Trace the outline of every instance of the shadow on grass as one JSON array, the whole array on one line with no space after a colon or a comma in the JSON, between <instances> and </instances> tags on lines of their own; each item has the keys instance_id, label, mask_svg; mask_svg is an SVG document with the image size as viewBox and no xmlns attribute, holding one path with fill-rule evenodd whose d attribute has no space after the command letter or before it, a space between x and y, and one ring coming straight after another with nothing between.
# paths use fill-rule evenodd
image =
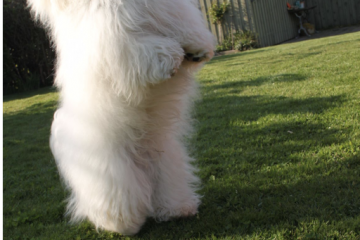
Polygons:
<instances>
[{"instance_id":1,"label":"shadow on grass","mask_svg":"<svg viewBox=\"0 0 360 240\"><path fill-rule=\"evenodd\" d=\"M197 112L199 122L197 139L194 139L200 168L199 174L204 185L200 192L204 196L199 211L199 215L188 219L181 219L159 224L150 218L135 239L182 239L215 236L219 237L232 236L237 237L272 229L287 230L291 240L303 222L316 221L327 224L344 222L344 228L348 227L346 221L360 215L360 187L358 173L353 170L360 167L358 156L332 156L333 160L323 164L327 157L318 150L346 142L348 130L338 126L328 126L325 121L320 121L319 115L345 103L345 96L319 97L300 99L286 97L254 96L248 97L223 95L212 93L204 97ZM59 224L63 222L63 202L64 196L57 176L54 172L55 162L49 163L50 153L48 147L40 162L35 153L43 153L45 149L41 145L48 144L48 135L52 118L56 105L54 101L33 105L15 114L4 114L4 148L7 152L4 156L4 212L5 235L9 236L9 231L17 233L19 228L32 228L32 224ZM299 75L281 76L277 78L273 76L260 78L251 81L228 83L224 85L211 85L203 90L209 92L218 88L233 90L248 86L259 86L271 81L302 81L306 77ZM16 227L12 226L18 210L27 211L29 199L36 202L36 212L29 214L28 219ZM313 154L316 163L308 167L301 163L308 159L309 154ZM288 116L282 124L275 119L271 124L271 116ZM268 124L259 126L256 122L265 117L269 117ZM49 169L36 178L38 171L30 169L43 169L46 163ZM90 223L89 230L94 237L98 236ZM276 169L263 170L271 166L280 166ZM20 184L23 189L13 191ZM15 201L17 205L16 211L12 209ZM40 142L40 146L33 146L34 142ZM359 225L352 228L360 232ZM19 176L19 170L29 169L23 172ZM45 203L49 203L46 208L41 208ZM33 236L41 233L35 232Z\"/></svg>"},{"instance_id":2,"label":"shadow on grass","mask_svg":"<svg viewBox=\"0 0 360 240\"><path fill-rule=\"evenodd\" d=\"M4 135L5 138L8 134L16 136L11 131L15 131L19 132L20 129L25 128L22 130L28 133L30 129L35 131L34 126L43 127L45 122L49 125L49 122L51 125L52 118L58 103L55 99L50 101L47 101L33 104L21 110L13 111L8 112L10 113L3 113ZM26 99L39 95L43 95L56 92L56 89L52 87L48 87L46 88L42 88L35 91L9 95L4 96L4 103L15 100ZM23 136L20 132L17 136ZM34 136L38 133L33 132Z\"/></svg>"},{"instance_id":3,"label":"shadow on grass","mask_svg":"<svg viewBox=\"0 0 360 240\"><path fill-rule=\"evenodd\" d=\"M193 219L193 229L189 230L205 236L235 236L251 234L255 232L259 234L266 230L275 229L279 231L287 228L290 239L296 235L294 230L306 222L317 221L321 223L312 232L317 233L322 224L326 225L330 223L330 228L326 229L331 231L331 224L344 222L340 228L348 228L359 231L359 221L353 223L352 227L345 222L359 216L360 197L359 199L360 188L357 171L351 171L355 167L359 168L359 162L354 157L338 162L334 162L326 167L331 170L328 175L308 177L305 173L296 183L284 184L273 183L277 173L267 173L255 174L252 179L257 182L242 188L238 181L249 181L246 177L242 179L234 177L237 173L233 173L229 182L225 183L220 180L219 183L212 183L204 192L203 204L200 208L201 221ZM347 173L346 177L335 173L342 170ZM302 171L316 171L316 169L306 169Z\"/></svg>"},{"instance_id":4,"label":"shadow on grass","mask_svg":"<svg viewBox=\"0 0 360 240\"><path fill-rule=\"evenodd\" d=\"M25 165L29 163L33 160L35 161L39 159L28 159L31 155L29 151L42 151L44 147L48 150L48 141L50 132L50 128L54 113L57 105L57 101L48 101L46 102L34 104L26 108L19 111L3 114L3 123L4 129L3 133L4 163L4 170L9 170L18 165L13 165L17 162L21 165ZM16 157L7 153L11 153L22 156Z\"/></svg>"},{"instance_id":5,"label":"shadow on grass","mask_svg":"<svg viewBox=\"0 0 360 240\"><path fill-rule=\"evenodd\" d=\"M39 95L47 94L52 92L56 92L56 88L54 87L45 87L37 90L21 93L12 94L6 95L3 97L3 102L8 102L8 101L24 99L32 97Z\"/></svg>"},{"instance_id":6,"label":"shadow on grass","mask_svg":"<svg viewBox=\"0 0 360 240\"><path fill-rule=\"evenodd\" d=\"M301 236L305 239L320 239L318 238L305 238L308 233L325 235L329 231L336 227L348 232L352 231L359 232L360 228L358 217L360 213L360 200L359 196L360 186L356 172L350 170L355 167L359 168L359 162L355 156L342 161L329 164L328 168L337 170L346 169L347 174L346 178L331 171L328 176L322 176L309 178L305 176L295 183L287 184L271 184L275 174L256 174L252 177L256 181L267 181L266 184L260 185L256 182L242 188L238 181L248 182L248 178L238 179L234 176L240 173L232 173L231 180L226 183L223 179L216 180L212 183L203 180L208 186L201 192L204 196L197 216L186 219L179 219L172 222L158 223L150 218L135 239L146 239L150 235L154 239L159 239L163 237L167 239L176 239L201 238L214 236L219 238L228 237L244 237L250 234L261 236L264 232L277 229L271 233L284 231L284 239L296 239ZM172 233L165 236L160 234L168 231ZM336 236L329 235L330 239L336 239Z\"/></svg>"},{"instance_id":7,"label":"shadow on grass","mask_svg":"<svg viewBox=\"0 0 360 240\"><path fill-rule=\"evenodd\" d=\"M226 55L218 56L212 59L210 62L206 63L207 64L213 64L221 62L230 60L237 57L246 56L254 54L261 52L271 51L274 49L268 48L262 49L256 49L248 51L241 52L237 52L230 54Z\"/></svg>"},{"instance_id":8,"label":"shadow on grass","mask_svg":"<svg viewBox=\"0 0 360 240\"><path fill-rule=\"evenodd\" d=\"M48 149L48 141L50 132L50 128L54 113L57 105L57 101L48 101L31 105L28 107L21 110L3 114L3 123L4 129L3 133L4 163L4 170L9 171L18 164L22 165L26 165L39 159L29 159L31 156L30 151L41 152L44 147ZM38 92L34 94L29 94L21 95L25 98L40 94ZM43 94L49 93L49 90L44 90ZM14 154L19 155L17 158Z\"/></svg>"},{"instance_id":9,"label":"shadow on grass","mask_svg":"<svg viewBox=\"0 0 360 240\"><path fill-rule=\"evenodd\" d=\"M291 59L299 60L304 59L310 57L314 57L312 56L318 55L322 53L322 51L318 51L318 52L300 53L294 54L295 55L291 56Z\"/></svg>"},{"instance_id":10,"label":"shadow on grass","mask_svg":"<svg viewBox=\"0 0 360 240\"><path fill-rule=\"evenodd\" d=\"M219 84L212 84L212 80L203 80L202 83L204 84L208 84L208 86L204 88L205 92L222 89L229 89L228 93L238 93L242 91L240 90L246 87L251 87L260 86L266 84L278 83L285 82L289 82L289 83L297 81L302 81L306 80L306 76L305 75L297 74L276 74L278 75L264 76L258 77L258 78L246 81L240 81L234 80Z\"/></svg>"},{"instance_id":11,"label":"shadow on grass","mask_svg":"<svg viewBox=\"0 0 360 240\"><path fill-rule=\"evenodd\" d=\"M247 58L243 60L241 57L250 55L253 53L263 52L268 51L273 51L274 49L269 48L271 49L262 50L264 49L258 50L252 50L254 51L236 53L229 55L219 56L211 60L207 65L229 62L227 66L237 66L242 64L243 63L249 64L249 61L257 62L276 63L291 61L301 60L310 57L323 53L323 51L312 52L306 53L301 53L283 52L279 53L275 59L270 59L262 57L248 58ZM236 63L231 62L234 58L236 61ZM315 48L318 49L326 46L325 44L324 46L319 47ZM280 60L277 59L280 58Z\"/></svg>"},{"instance_id":12,"label":"shadow on grass","mask_svg":"<svg viewBox=\"0 0 360 240\"><path fill-rule=\"evenodd\" d=\"M342 39L346 39L348 34L349 35L355 33L359 31L359 27L357 26L347 26L349 27L336 28L325 30L315 34L310 37L304 36L298 39L292 39L279 44L285 45L286 44L291 44L297 42L301 42L311 40L320 39L324 39L329 37L333 37L337 36L342 35ZM347 41L341 41L344 42L349 42Z\"/></svg>"},{"instance_id":13,"label":"shadow on grass","mask_svg":"<svg viewBox=\"0 0 360 240\"><path fill-rule=\"evenodd\" d=\"M50 128L57 102L57 100L34 104L19 111L3 114L3 148L4 152L3 161L4 176L3 181L4 206L3 210L4 222L4 235L8 239L18 239L29 238L39 236L44 229L36 226L42 225L46 226L56 224L61 224L64 220L64 205L62 202L64 199L64 194L60 184L59 178L53 158L49 148L49 140ZM15 95L6 97L6 101L13 99L24 99L41 94L46 94L53 91L49 89L41 89L41 90L29 93Z\"/></svg>"},{"instance_id":14,"label":"shadow on grass","mask_svg":"<svg viewBox=\"0 0 360 240\"><path fill-rule=\"evenodd\" d=\"M217 98L210 96L204 98L201 104L203 108L197 111L201 116L205 118L201 121L206 121L209 119L210 122L205 123L204 127L210 126L218 120L222 123L225 121L255 121L270 114L282 114L305 113L309 113L318 114L332 107L335 107L342 104L344 101L345 96L317 97L313 97L305 99L298 99L280 96L281 97L265 96L260 95L258 96L229 96L228 95ZM222 104L217 104L220 100Z\"/></svg>"},{"instance_id":15,"label":"shadow on grass","mask_svg":"<svg viewBox=\"0 0 360 240\"><path fill-rule=\"evenodd\" d=\"M247 64L248 66L251 62L256 63L273 64L277 64L287 62L292 62L310 57L321 54L322 53L320 50L319 52L305 53L282 53L277 56L278 57L272 58L266 58L260 57L242 60L238 59L235 63L229 62L226 66L230 67L233 66L238 66L242 64Z\"/></svg>"},{"instance_id":16,"label":"shadow on grass","mask_svg":"<svg viewBox=\"0 0 360 240\"><path fill-rule=\"evenodd\" d=\"M283 236L291 239L322 231L324 237L333 227L339 229L348 229L359 231L360 199L360 185L357 170L360 166L359 157L348 152L332 153L331 147L348 142L349 129L327 125L328 120L320 115L344 104L346 100L345 96L317 97L298 99L287 97L255 96L249 97L233 96L210 93L204 97L197 111L198 127L198 134L194 141L200 170L199 174L204 185L200 193L204 196L197 216L189 219L181 219L166 223L157 223L153 220L149 220L136 238L145 238L149 236L153 238L182 239L201 237L237 237L252 234L260 235L266 230L277 232L286 231ZM246 86L258 86L267 82L260 77L252 82L239 82L205 87L204 92L221 88L240 88ZM257 123L262 118L268 118L266 124ZM169 231L173 234L164 236L160 234ZM305 227L312 227L316 230L304 230ZM280 121L275 119L279 115L284 117ZM297 76L297 80L304 80L302 76Z\"/></svg>"},{"instance_id":17,"label":"shadow on grass","mask_svg":"<svg viewBox=\"0 0 360 240\"><path fill-rule=\"evenodd\" d=\"M355 39L353 40L341 41L333 43L329 43L322 45L317 45L319 46L309 48L309 50L315 50L326 47L326 48L330 46L335 47L337 47L337 45L348 43L359 42L360 40L360 39Z\"/></svg>"}]
</instances>

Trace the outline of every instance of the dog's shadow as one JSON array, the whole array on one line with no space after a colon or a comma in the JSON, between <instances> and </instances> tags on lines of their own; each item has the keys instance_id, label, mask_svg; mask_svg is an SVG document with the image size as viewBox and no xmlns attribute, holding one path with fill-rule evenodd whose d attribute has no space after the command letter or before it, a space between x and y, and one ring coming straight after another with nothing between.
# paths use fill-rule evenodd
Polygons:
<instances>
[{"instance_id":1,"label":"dog's shadow","mask_svg":"<svg viewBox=\"0 0 360 240\"><path fill-rule=\"evenodd\" d=\"M346 101L346 97L341 95L329 97L315 97L300 99L288 97L276 97L263 95L248 97L214 92L204 97L197 110L197 134L192 141L194 148L194 154L198 161L199 172L203 185L199 193L203 195L198 215L190 218L179 219L168 222L158 223L150 218L135 238L146 239L178 239L244 236L251 234L260 234L264 231L287 231L290 239L295 236L294 232L302 223L314 221L334 224L357 216L360 212L356 207L360 200L360 186L355 180L359 176L354 169L359 168L360 164L356 155L333 156L334 161L328 161L323 152L335 145L347 142L350 129L340 126L327 126L321 121L316 120L322 113L340 106ZM208 92L221 88L230 91L239 90L247 84L254 86L268 83L269 78L259 78L254 82L230 83L220 86L211 85L203 91ZM286 116L283 123L270 123L279 115ZM262 118L269 118L266 125L256 124ZM295 81L303 81L306 77L298 76L290 77ZM338 171L346 172L346 178L336 172Z\"/></svg>"},{"instance_id":2,"label":"dog's shadow","mask_svg":"<svg viewBox=\"0 0 360 240\"><path fill-rule=\"evenodd\" d=\"M282 78L264 77L251 82L237 82L216 86L210 84L202 90L212 94L204 95L203 101L197 105L197 134L191 141L199 170L198 174L203 184L199 192L203 197L197 216L159 223L149 218L139 233L132 239L179 239L225 237L244 237L250 234L261 234L265 231L285 231L289 234L288 239L294 238L291 234L303 224L309 221L334 224L359 216L360 190L358 174L360 163L358 155L333 155L330 162L321 151L349 141L348 137L351 130L344 125L328 126L322 121L315 121L322 113L339 107L347 100L346 96L318 97L299 99L288 97L276 97L261 95L248 97L237 94L223 94L215 89L241 92L242 87L255 87L275 81L286 81ZM27 126L29 119L44 119L40 122L31 123L34 131L28 138L16 139L16 132L4 132L4 147L9 148L29 144L33 135L39 134L43 143L47 146L48 133L56 103L53 101L35 105L14 114L4 114L4 125L18 121L18 128L13 130L20 131ZM49 195L48 201L52 202L50 219L46 210L41 210L34 223L46 222L50 224L58 224L64 222L64 193L59 183L54 162L44 159L51 167L48 172L42 172L43 178L48 180L46 189L53 187L57 190L55 196ZM110 235L105 232L96 233L91 223L84 223L79 226L71 227L71 231L85 236L94 234L107 240ZM4 168L7 174L18 174L15 167L32 162L18 162L9 165L8 159L4 159ZM288 116L281 124L277 121L270 121L277 116ZM10 202L6 202L7 223L12 216L9 208ZM304 81L306 77L298 76L287 76L296 81ZM5 177L4 185L6 190L3 194L8 195L9 181ZM268 118L268 125L257 124L263 118ZM47 148L44 158L50 159L51 154ZM35 193L42 192L43 183ZM315 163L304 164L311 158ZM115 238L122 238L121 235L113 234ZM25 190L27 182L22 182ZM48 182L49 177L56 178ZM39 196L33 195L34 200ZM303 117L309 121L299 119ZM310 154L316 157L309 158Z\"/></svg>"},{"instance_id":3,"label":"dog's shadow","mask_svg":"<svg viewBox=\"0 0 360 240\"><path fill-rule=\"evenodd\" d=\"M344 186L352 185L348 181L340 177L326 176L328 177L314 177L301 180L294 184L271 185L263 189L255 185L241 188L239 183L224 183L221 179L216 183L206 183L206 190L201 193L205 194L198 215L192 218L175 220L171 222L158 223L150 218L135 238L144 239L180 239L221 237L244 236L251 234L260 234L267 230L276 229L280 232L286 229L290 232L306 221L331 222L341 222L357 216L358 212L355 208L353 203L359 200L360 188L356 187L353 193L349 195L349 191L343 190ZM329 168L352 168L359 167L359 161L355 156L341 163L335 163ZM270 175L262 175L261 179L266 178L270 179L274 176ZM350 178L355 179L359 177L353 173ZM335 189L337 192L328 192L329 189Z\"/></svg>"}]
</instances>

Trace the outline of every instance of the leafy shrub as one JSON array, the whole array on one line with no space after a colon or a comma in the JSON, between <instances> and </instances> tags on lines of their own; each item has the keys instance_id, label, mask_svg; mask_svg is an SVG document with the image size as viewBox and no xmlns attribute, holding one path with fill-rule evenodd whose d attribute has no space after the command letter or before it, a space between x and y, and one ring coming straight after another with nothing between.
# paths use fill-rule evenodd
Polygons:
<instances>
[{"instance_id":1,"label":"leafy shrub","mask_svg":"<svg viewBox=\"0 0 360 240\"><path fill-rule=\"evenodd\" d=\"M227 10L227 8L229 5L230 4L226 1L225 1L220 5L216 4L216 3L211 6L209 10L209 15L211 18L211 22L214 24L221 23L222 20Z\"/></svg>"},{"instance_id":2,"label":"leafy shrub","mask_svg":"<svg viewBox=\"0 0 360 240\"><path fill-rule=\"evenodd\" d=\"M228 36L224 39L220 45L217 45L216 50L217 51L223 51L232 50L233 48L232 39L231 35L229 36Z\"/></svg>"},{"instance_id":3,"label":"leafy shrub","mask_svg":"<svg viewBox=\"0 0 360 240\"><path fill-rule=\"evenodd\" d=\"M53 81L53 77L54 59L55 55L50 45L47 35L43 29L35 25L26 6L26 0L4 0L3 5L3 58L4 62L3 69L3 86L4 94L12 93L35 89L40 87L52 85Z\"/></svg>"},{"instance_id":4,"label":"leafy shrub","mask_svg":"<svg viewBox=\"0 0 360 240\"><path fill-rule=\"evenodd\" d=\"M234 41L235 49L239 51L243 51L252 49L258 47L258 44L255 33L254 33L250 31L246 30L242 32L236 32L234 35Z\"/></svg>"},{"instance_id":5,"label":"leafy shrub","mask_svg":"<svg viewBox=\"0 0 360 240\"><path fill-rule=\"evenodd\" d=\"M239 32L234 33L233 35L229 35L223 40L221 44L217 45L216 50L219 51L234 50L243 51L248 50L259 47L256 37L256 34L250 31L246 30L245 31Z\"/></svg>"}]
</instances>

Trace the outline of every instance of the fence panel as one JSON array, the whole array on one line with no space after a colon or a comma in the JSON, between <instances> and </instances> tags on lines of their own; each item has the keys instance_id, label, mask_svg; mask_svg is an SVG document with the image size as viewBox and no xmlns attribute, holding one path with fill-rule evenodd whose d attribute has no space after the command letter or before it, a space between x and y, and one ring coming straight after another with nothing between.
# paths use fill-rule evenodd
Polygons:
<instances>
[{"instance_id":1,"label":"fence panel","mask_svg":"<svg viewBox=\"0 0 360 240\"><path fill-rule=\"evenodd\" d=\"M297 18L293 15L288 13L286 6L287 1L292 4L295 0L226 0L230 4L221 24L213 24L208 13L213 4L222 4L225 0L198 0L202 12L209 28L216 37L218 43L222 43L222 41L236 31L241 31L248 30L257 34L260 46L269 46L283 42L296 36L299 23ZM342 26L360 24L360 0L305 0L305 7L318 6L309 12L307 19L314 24L316 29L319 30Z\"/></svg>"},{"instance_id":2,"label":"fence panel","mask_svg":"<svg viewBox=\"0 0 360 240\"><path fill-rule=\"evenodd\" d=\"M292 38L296 36L296 23L286 11L286 0L227 0L229 4L228 10L224 17L224 19L221 24L213 24L208 13L213 4L221 4L226 0L198 0L202 12L209 28L215 36L218 43L220 43L233 32L246 30L254 32L257 34L260 46L267 46L276 44Z\"/></svg>"},{"instance_id":3,"label":"fence panel","mask_svg":"<svg viewBox=\"0 0 360 240\"><path fill-rule=\"evenodd\" d=\"M259 41L261 46L268 46L280 43L295 37L297 33L297 25L298 21L295 17L288 13L286 5L287 0L252 0L251 4L254 14L254 19L258 36Z\"/></svg>"},{"instance_id":4,"label":"fence panel","mask_svg":"<svg viewBox=\"0 0 360 240\"><path fill-rule=\"evenodd\" d=\"M360 0L305 0L306 6L318 6L313 10L309 12L309 18L310 22L315 24L315 28L318 30L322 30L331 28L360 24Z\"/></svg>"},{"instance_id":5,"label":"fence panel","mask_svg":"<svg viewBox=\"0 0 360 240\"><path fill-rule=\"evenodd\" d=\"M249 11L250 0L227 0L229 6L227 11L221 24L213 24L209 15L208 14L210 9L213 4L221 4L226 0L198 0L200 8L203 14L204 18L208 24L208 27L212 32L216 38L218 43L220 43L227 37L232 33L238 31L242 31L247 30L254 31L254 25L255 25L252 21L252 13L253 12Z\"/></svg>"}]
</instances>

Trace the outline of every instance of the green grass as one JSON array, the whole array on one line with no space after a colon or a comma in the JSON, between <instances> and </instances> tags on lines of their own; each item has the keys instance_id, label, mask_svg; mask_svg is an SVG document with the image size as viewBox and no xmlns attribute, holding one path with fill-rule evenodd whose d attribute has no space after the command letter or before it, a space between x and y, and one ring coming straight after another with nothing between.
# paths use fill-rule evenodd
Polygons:
<instances>
[{"instance_id":1,"label":"green grass","mask_svg":"<svg viewBox=\"0 0 360 240\"><path fill-rule=\"evenodd\" d=\"M360 32L345 35L276 46L214 58L199 74L203 99L196 104L197 132L192 141L203 186L200 192L204 197L197 217L162 223L149 219L141 231L132 239L360 239L360 36ZM34 93L4 97L4 239L121 239L122 235L104 232L96 232L91 224L87 222L75 226L69 225L63 215L67 193L63 189L48 144L49 131L58 95L52 90L46 89Z\"/></svg>"}]
</instances>

